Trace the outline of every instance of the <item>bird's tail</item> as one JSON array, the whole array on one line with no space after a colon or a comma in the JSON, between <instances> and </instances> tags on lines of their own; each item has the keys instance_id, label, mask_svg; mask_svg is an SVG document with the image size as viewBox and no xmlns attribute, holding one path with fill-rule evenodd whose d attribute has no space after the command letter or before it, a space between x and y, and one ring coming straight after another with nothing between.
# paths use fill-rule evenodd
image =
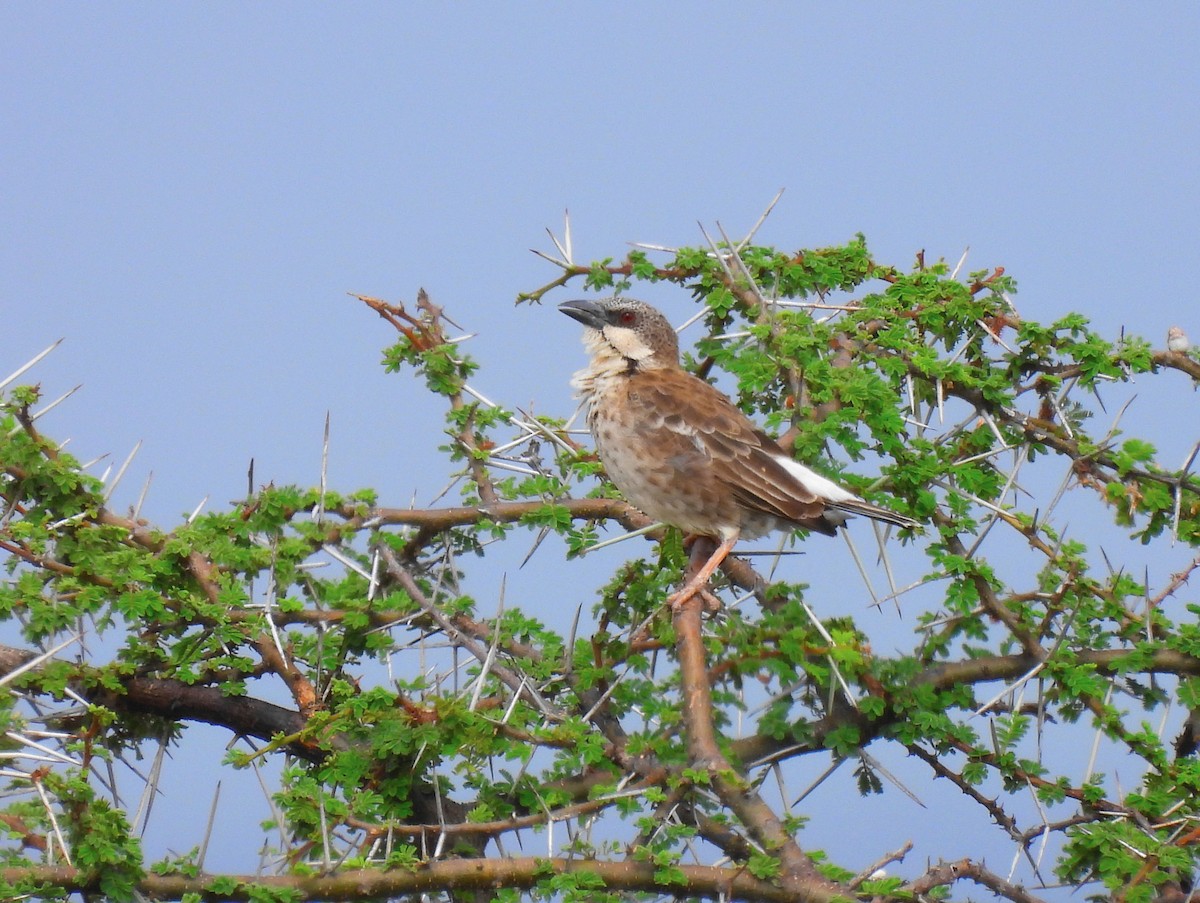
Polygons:
<instances>
[{"instance_id":1,"label":"bird's tail","mask_svg":"<svg viewBox=\"0 0 1200 903\"><path fill-rule=\"evenodd\" d=\"M904 528L916 528L920 526L919 522L893 511L856 498L827 503L829 507L851 514L864 516L876 520Z\"/></svg>"}]
</instances>

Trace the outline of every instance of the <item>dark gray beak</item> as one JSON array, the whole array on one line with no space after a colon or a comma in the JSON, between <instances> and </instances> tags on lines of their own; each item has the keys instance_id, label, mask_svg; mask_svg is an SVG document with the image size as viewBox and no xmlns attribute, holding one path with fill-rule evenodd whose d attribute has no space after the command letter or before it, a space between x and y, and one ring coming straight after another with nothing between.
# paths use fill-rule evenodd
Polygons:
<instances>
[{"instance_id":1,"label":"dark gray beak","mask_svg":"<svg viewBox=\"0 0 1200 903\"><path fill-rule=\"evenodd\" d=\"M598 330L609 324L605 310L594 302L586 300L572 300L561 304L557 307L561 312L587 326Z\"/></svg>"}]
</instances>

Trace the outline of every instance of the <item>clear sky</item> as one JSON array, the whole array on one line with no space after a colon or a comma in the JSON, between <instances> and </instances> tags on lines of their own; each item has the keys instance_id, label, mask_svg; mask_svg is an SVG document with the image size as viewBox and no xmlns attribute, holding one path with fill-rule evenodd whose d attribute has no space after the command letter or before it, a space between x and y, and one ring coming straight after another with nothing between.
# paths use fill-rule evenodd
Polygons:
<instances>
[{"instance_id":1,"label":"clear sky","mask_svg":"<svg viewBox=\"0 0 1200 903\"><path fill-rule=\"evenodd\" d=\"M906 266L917 250L956 261L968 245L970 269L1002 265L1019 280L1018 309L1039 320L1078 309L1115 335L1122 326L1159 344L1176 321L1200 336L1195 290L1183 284L1200 263L1197 149L1200 145L1200 6L1193 4L548 4L0 4L0 377L61 336L67 341L34 372L50 398L81 382L84 389L45 420L45 429L85 460L108 452L118 465L138 439L145 444L115 499L132 505L149 470L155 474L144 512L167 526L209 494L217 505L244 494L248 459L257 459L257 480L316 484L325 414L331 415L330 485L343 490L375 485L391 505L430 499L442 416L408 378L384 377L377 360L393 333L346 292L412 301L421 286L476 338L469 349L486 367L475 384L498 401L569 413L568 375L582 363L577 326L547 306L513 308L514 296L557 275L527 249L547 248L569 207L578 257L622 256L629 241L699 244L698 220L742 234L781 187L788 189L760 237L795 249L842 242L862 231L879 260ZM681 322L691 310L686 292L659 285L648 296Z\"/></svg>"}]
</instances>

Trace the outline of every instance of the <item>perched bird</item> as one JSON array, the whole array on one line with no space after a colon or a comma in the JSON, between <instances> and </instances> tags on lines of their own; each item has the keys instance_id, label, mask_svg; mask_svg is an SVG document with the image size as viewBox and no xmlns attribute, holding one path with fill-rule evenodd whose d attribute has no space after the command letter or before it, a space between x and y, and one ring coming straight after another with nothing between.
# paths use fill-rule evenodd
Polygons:
<instances>
[{"instance_id":1,"label":"perched bird","mask_svg":"<svg viewBox=\"0 0 1200 903\"><path fill-rule=\"evenodd\" d=\"M585 325L584 344L591 357L588 366L575 375L572 384L588 404L588 424L608 476L632 504L651 517L690 533L711 537L720 543L707 561L670 601L677 607L701 590L740 538L758 538L774 530L800 528L833 535L851 513L903 527L919 526L911 519L865 501L792 459L721 392L680 367L677 335L663 315L648 304L631 298L613 297L595 301L579 300L559 304L559 310Z\"/></svg>"},{"instance_id":2,"label":"perched bird","mask_svg":"<svg viewBox=\"0 0 1200 903\"><path fill-rule=\"evenodd\" d=\"M1200 745L1200 710L1190 709L1180 732L1175 741L1175 750L1176 758L1192 755Z\"/></svg>"},{"instance_id":3,"label":"perched bird","mask_svg":"<svg viewBox=\"0 0 1200 903\"><path fill-rule=\"evenodd\" d=\"M1168 350L1179 353L1187 352L1191 346L1190 340L1182 328L1178 326L1171 326L1168 331L1167 342Z\"/></svg>"}]
</instances>

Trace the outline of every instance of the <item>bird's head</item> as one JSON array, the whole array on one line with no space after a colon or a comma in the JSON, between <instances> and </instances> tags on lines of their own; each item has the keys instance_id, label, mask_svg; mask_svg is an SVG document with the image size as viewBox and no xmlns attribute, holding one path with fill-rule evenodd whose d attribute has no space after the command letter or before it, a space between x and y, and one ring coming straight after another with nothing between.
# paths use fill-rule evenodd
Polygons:
<instances>
[{"instance_id":1,"label":"bird's head","mask_svg":"<svg viewBox=\"0 0 1200 903\"><path fill-rule=\"evenodd\" d=\"M644 370L678 366L679 355L677 335L664 315L644 302L626 297L611 297L597 300L572 300L559 305L558 310L587 326L584 337L585 345L597 363L607 362L620 363L624 369Z\"/></svg>"}]
</instances>

